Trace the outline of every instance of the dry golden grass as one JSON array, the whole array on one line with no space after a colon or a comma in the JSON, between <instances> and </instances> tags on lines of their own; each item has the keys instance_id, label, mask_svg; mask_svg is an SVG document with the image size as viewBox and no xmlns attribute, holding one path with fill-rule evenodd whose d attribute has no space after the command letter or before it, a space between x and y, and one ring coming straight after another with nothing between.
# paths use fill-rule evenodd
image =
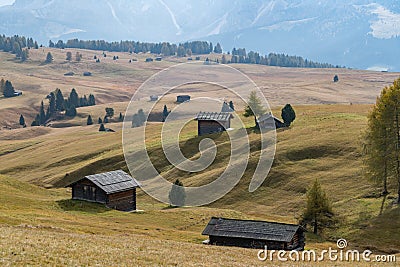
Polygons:
<instances>
[{"instance_id":1,"label":"dry golden grass","mask_svg":"<svg viewBox=\"0 0 400 267\"><path fill-rule=\"evenodd\" d=\"M118 131L114 133L98 133L98 125L86 126L86 117L91 114L95 123L98 117L104 117L104 107L114 107L116 116L125 110L133 92L151 75L164 68L185 60L172 57L159 62L145 63L146 54L110 53L104 59L99 51L78 50L84 55L81 62L65 62L65 53L71 50L74 57L76 50L41 48L30 52L31 59L26 63L15 62L12 55L0 52L0 76L12 81L17 90L24 90L23 96L10 99L0 98L0 125L20 129L0 130L0 173L8 176L0 179L0 257L0 263L6 265L138 265L239 266L260 265L254 250L203 246L201 232L210 217L217 216L296 222L304 206L306 190L315 178L319 179L332 202L339 219L339 228L325 231L324 237L332 241L340 237L347 238L351 247L370 248L375 252L398 253L400 245L398 228L400 219L399 208L393 204L394 193L388 196L380 214L382 198L372 197L372 193L379 193L379 187L366 179L362 173L361 138L370 106L355 103L373 103L379 91L398 77L399 73L385 73L338 69L296 69L234 64L259 85L274 108L274 112L279 118L280 106L288 102L293 104L298 116L291 129L278 131L277 152L273 167L263 185L254 193L248 193L247 188L259 153L253 150L249 163L249 167L239 184L226 196L207 207L169 209L139 191L138 206L145 213L129 214L109 210L99 205L69 200L69 189L44 189L21 181L25 181L46 187L62 186L76 178L89 174L121 168L126 168L121 145L121 123L114 121L106 126ZM65 94L73 87L81 94L95 93L98 106L79 108L76 118L51 123L53 127L21 128L17 125L19 114L23 113L29 125L37 111L41 100L58 86ZM227 148L223 136L217 141L222 155L212 168L196 175L182 175L185 184L205 183L214 179L222 171L227 158ZM183 153L192 157L198 156L195 124L189 124L181 134ZM160 123L150 123L148 141L151 154L159 155ZM163 174L173 179L178 173L161 156L152 158ZM308 233L307 248L323 249L332 244ZM56 60L50 64L42 64L49 50ZM251 133L249 137L253 147L258 145L258 134ZM209 92L210 96L224 99L216 89ZM66 71L74 71L78 76L68 77L62 76ZM93 73L93 77L83 77L81 72L89 70ZM333 74L338 74L341 82L333 84ZM303 104L347 103L339 105L305 105ZM101 63L94 63L93 55L100 56ZM138 62L128 63L129 58L138 58ZM114 54L120 56L118 61L111 60ZM173 97L166 104L174 106ZM250 125L252 119L247 119L245 124ZM201 86L195 90L207 91ZM133 134L141 129L132 129Z\"/></svg>"}]
</instances>

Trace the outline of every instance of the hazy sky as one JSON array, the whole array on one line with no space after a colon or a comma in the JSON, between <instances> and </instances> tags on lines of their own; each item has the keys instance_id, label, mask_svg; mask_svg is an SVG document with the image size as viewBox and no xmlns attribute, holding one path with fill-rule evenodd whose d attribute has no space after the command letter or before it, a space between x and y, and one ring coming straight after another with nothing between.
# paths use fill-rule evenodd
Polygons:
<instances>
[{"instance_id":1,"label":"hazy sky","mask_svg":"<svg viewBox=\"0 0 400 267\"><path fill-rule=\"evenodd\" d=\"M16 0L0 0L0 6L9 5L13 4L15 1Z\"/></svg>"}]
</instances>

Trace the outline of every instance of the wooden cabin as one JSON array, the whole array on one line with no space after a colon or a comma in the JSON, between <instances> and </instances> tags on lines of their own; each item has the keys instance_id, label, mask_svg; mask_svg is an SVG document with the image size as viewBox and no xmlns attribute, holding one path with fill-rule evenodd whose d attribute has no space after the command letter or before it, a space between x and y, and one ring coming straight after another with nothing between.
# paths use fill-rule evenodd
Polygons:
<instances>
[{"instance_id":1,"label":"wooden cabin","mask_svg":"<svg viewBox=\"0 0 400 267\"><path fill-rule=\"evenodd\" d=\"M131 211L136 210L136 188L139 187L139 183L133 178L125 172L120 170L86 176L81 179L66 186L72 188L72 199L79 200L83 200L91 202L95 202L104 204L110 208L122 211Z\"/></svg>"},{"instance_id":2,"label":"wooden cabin","mask_svg":"<svg viewBox=\"0 0 400 267\"><path fill-rule=\"evenodd\" d=\"M280 120L274 116L270 113L266 113L258 118L257 120L258 120L259 127L265 129L276 129L286 127L285 123Z\"/></svg>"},{"instance_id":3,"label":"wooden cabin","mask_svg":"<svg viewBox=\"0 0 400 267\"><path fill-rule=\"evenodd\" d=\"M190 101L190 97L191 99L190 95L178 95L177 98L176 102L179 103L184 103L182 102Z\"/></svg>"},{"instance_id":4,"label":"wooden cabin","mask_svg":"<svg viewBox=\"0 0 400 267\"><path fill-rule=\"evenodd\" d=\"M152 101L153 102L158 100L158 96L156 95L150 95L150 101Z\"/></svg>"},{"instance_id":5,"label":"wooden cabin","mask_svg":"<svg viewBox=\"0 0 400 267\"><path fill-rule=\"evenodd\" d=\"M226 129L230 128L230 121L233 117L231 113L225 112L199 112L195 118L198 122L198 134L199 136L207 134L209 134L226 131Z\"/></svg>"},{"instance_id":6,"label":"wooden cabin","mask_svg":"<svg viewBox=\"0 0 400 267\"><path fill-rule=\"evenodd\" d=\"M304 235L305 229L299 225L253 220L243 220L220 218L212 217L202 234L210 236L206 243L213 245L232 246L263 249L266 245L269 250L303 250L305 245L305 239Z\"/></svg>"}]
</instances>

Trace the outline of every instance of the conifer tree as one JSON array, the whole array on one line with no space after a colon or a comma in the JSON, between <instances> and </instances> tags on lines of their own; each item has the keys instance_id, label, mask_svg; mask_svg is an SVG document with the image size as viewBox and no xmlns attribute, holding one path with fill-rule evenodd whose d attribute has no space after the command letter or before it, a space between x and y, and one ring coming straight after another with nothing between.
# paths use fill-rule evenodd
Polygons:
<instances>
[{"instance_id":1,"label":"conifer tree","mask_svg":"<svg viewBox=\"0 0 400 267\"><path fill-rule=\"evenodd\" d=\"M247 117L253 116L254 118L255 123L255 127L258 128L258 122L257 118L265 113L265 109L262 105L261 100L257 95L257 93L256 91L252 91L250 94L249 99L247 104L248 104L245 109L244 116Z\"/></svg>"},{"instance_id":2,"label":"conifer tree","mask_svg":"<svg viewBox=\"0 0 400 267\"><path fill-rule=\"evenodd\" d=\"M57 112L58 111L62 111L64 110L64 106L65 102L64 97L60 89L57 88L56 91L56 95L55 93L56 99L55 104Z\"/></svg>"},{"instance_id":3,"label":"conifer tree","mask_svg":"<svg viewBox=\"0 0 400 267\"><path fill-rule=\"evenodd\" d=\"M180 179L177 179L172 186L172 187L169 193L169 197L170 205L175 207L184 206L185 202L186 196L185 190L183 186L183 183L178 180Z\"/></svg>"},{"instance_id":4,"label":"conifer tree","mask_svg":"<svg viewBox=\"0 0 400 267\"><path fill-rule=\"evenodd\" d=\"M44 125L46 121L46 112L45 114L44 104L42 100L39 112L39 125Z\"/></svg>"},{"instance_id":5,"label":"conifer tree","mask_svg":"<svg viewBox=\"0 0 400 267\"><path fill-rule=\"evenodd\" d=\"M92 125L93 123L93 121L91 115L88 115L87 121L87 125Z\"/></svg>"},{"instance_id":6,"label":"conifer tree","mask_svg":"<svg viewBox=\"0 0 400 267\"><path fill-rule=\"evenodd\" d=\"M295 120L296 116L295 112L291 105L290 104L286 104L282 109L281 112L281 116L285 124L285 125L289 127L294 120Z\"/></svg>"},{"instance_id":7,"label":"conifer tree","mask_svg":"<svg viewBox=\"0 0 400 267\"><path fill-rule=\"evenodd\" d=\"M21 113L19 120L19 124L22 126L26 125L25 124L25 120L23 115Z\"/></svg>"},{"instance_id":8,"label":"conifer tree","mask_svg":"<svg viewBox=\"0 0 400 267\"><path fill-rule=\"evenodd\" d=\"M51 63L53 61L53 57L51 53L49 52L48 51L45 62L47 63Z\"/></svg>"},{"instance_id":9,"label":"conifer tree","mask_svg":"<svg viewBox=\"0 0 400 267\"><path fill-rule=\"evenodd\" d=\"M303 223L307 224L309 223L313 226L313 230L314 234L318 234L318 230L320 230L325 227L330 226L333 222L333 212L330 204L325 192L322 189L317 178L311 188L307 192L307 205L305 210L303 214Z\"/></svg>"},{"instance_id":10,"label":"conifer tree","mask_svg":"<svg viewBox=\"0 0 400 267\"><path fill-rule=\"evenodd\" d=\"M99 128L99 131L105 131L106 130L104 125L102 122Z\"/></svg>"}]
</instances>

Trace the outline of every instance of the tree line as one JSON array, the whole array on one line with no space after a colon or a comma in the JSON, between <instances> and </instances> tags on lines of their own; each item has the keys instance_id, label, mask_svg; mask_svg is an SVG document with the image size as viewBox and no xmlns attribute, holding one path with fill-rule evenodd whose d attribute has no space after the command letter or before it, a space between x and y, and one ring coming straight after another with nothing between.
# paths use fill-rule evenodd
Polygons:
<instances>
[{"instance_id":1,"label":"tree line","mask_svg":"<svg viewBox=\"0 0 400 267\"><path fill-rule=\"evenodd\" d=\"M271 66L288 67L311 68L341 68L341 66L329 64L330 63L321 63L302 58L301 56L290 56L286 54L269 53L268 55L262 56L257 52L251 51L247 53L245 48L238 48L240 49L233 48L231 60L226 59L225 55L222 57L221 62L223 64L235 63L250 64L258 64Z\"/></svg>"},{"instance_id":2,"label":"tree line","mask_svg":"<svg viewBox=\"0 0 400 267\"><path fill-rule=\"evenodd\" d=\"M60 40L55 43L50 40L49 43L49 47L62 48L74 48L95 50L115 52L145 53L149 52L155 54L161 54L165 56L175 55L182 56L194 54L208 54L214 51L216 53L222 53L222 49L219 43L215 46L210 42L202 41L194 41L177 44L173 44L168 42L157 43L130 41L108 42L104 40L87 40L71 39L64 42Z\"/></svg>"},{"instance_id":3,"label":"tree line","mask_svg":"<svg viewBox=\"0 0 400 267\"><path fill-rule=\"evenodd\" d=\"M212 52L219 54L223 52L220 44L218 42L214 47L212 42L202 41L193 41L176 44L172 44L168 42L159 43L141 42L130 41L110 42L102 40L87 40L71 39L64 43L61 39L57 43L49 42L49 47L62 48L76 48L116 52L145 53L149 52L155 54L160 54L164 56L169 56L176 55L180 57L189 56L193 54L209 54ZM224 54L221 61L222 64L236 63L249 64L257 64L273 66L288 67L317 68L338 68L341 66L325 63L321 63L305 59L299 56L291 56L284 54L271 53L265 56L261 55L257 52L251 51L247 53L245 48L233 48L231 60L228 60Z\"/></svg>"},{"instance_id":4,"label":"tree line","mask_svg":"<svg viewBox=\"0 0 400 267\"><path fill-rule=\"evenodd\" d=\"M77 113L76 108L86 106L92 106L96 104L94 95L90 94L88 98L86 95L80 97L73 87L67 99L65 99L61 90L57 88L54 92L52 92L46 97L48 100L48 105L46 110L43 100L41 104L39 111L31 125L34 126L45 125L48 120L55 117L63 112L65 116L72 117L76 116Z\"/></svg>"},{"instance_id":5,"label":"tree line","mask_svg":"<svg viewBox=\"0 0 400 267\"><path fill-rule=\"evenodd\" d=\"M16 58L22 60L20 61L25 61L28 59L29 55L29 49L31 48L38 49L38 45L37 41L34 41L33 38L25 38L27 37L17 35L11 36L0 35L0 50L4 51L5 52L9 52L16 55Z\"/></svg>"}]
</instances>

